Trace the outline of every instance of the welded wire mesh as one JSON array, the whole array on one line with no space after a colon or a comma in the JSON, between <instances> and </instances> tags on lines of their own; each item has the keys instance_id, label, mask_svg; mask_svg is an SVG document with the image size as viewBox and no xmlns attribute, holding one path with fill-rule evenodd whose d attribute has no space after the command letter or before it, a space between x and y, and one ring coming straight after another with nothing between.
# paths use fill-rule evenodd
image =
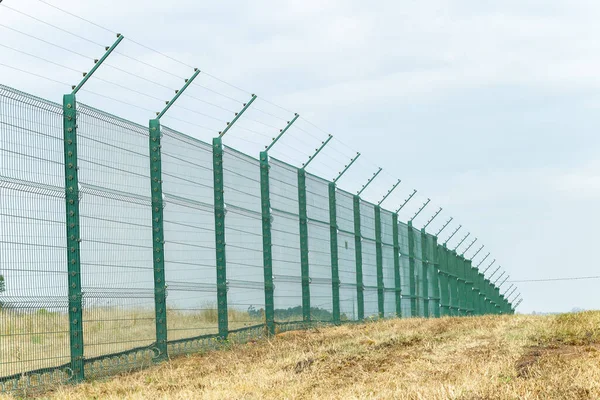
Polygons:
<instances>
[{"instance_id":1,"label":"welded wire mesh","mask_svg":"<svg viewBox=\"0 0 600 400\"><path fill-rule=\"evenodd\" d=\"M346 319L351 320L358 320L358 315L356 265L354 227L353 195L337 188L336 193L336 207L338 242L338 266L340 282L340 311L342 320Z\"/></svg>"},{"instance_id":2,"label":"welded wire mesh","mask_svg":"<svg viewBox=\"0 0 600 400\"><path fill-rule=\"evenodd\" d=\"M416 307L416 315L423 316L424 305L423 290L423 272L422 253L422 249L421 232L413 227L413 233L414 243L413 247L414 261L414 277L415 285Z\"/></svg>"},{"instance_id":3,"label":"welded wire mesh","mask_svg":"<svg viewBox=\"0 0 600 400\"><path fill-rule=\"evenodd\" d=\"M363 200L360 201L360 216L361 224L362 246L363 272L364 296L364 302L365 318L372 317L377 317L379 314L378 299L376 247L375 222L375 214L374 205Z\"/></svg>"},{"instance_id":4,"label":"welded wire mesh","mask_svg":"<svg viewBox=\"0 0 600 400\"><path fill-rule=\"evenodd\" d=\"M309 263L310 289L311 319L315 320L328 321L333 319L333 303L330 236L329 207L329 182L313 175L307 174L306 179L306 199L307 203Z\"/></svg>"},{"instance_id":5,"label":"welded wire mesh","mask_svg":"<svg viewBox=\"0 0 600 400\"><path fill-rule=\"evenodd\" d=\"M148 128L131 123L81 104L78 107L78 145L80 194L81 268L83 309L84 357L91 358L151 345L155 340L154 305L153 254L150 176L148 149Z\"/></svg>"},{"instance_id":6,"label":"welded wire mesh","mask_svg":"<svg viewBox=\"0 0 600 400\"><path fill-rule=\"evenodd\" d=\"M224 178L224 196L226 208L225 224L227 271L228 291L227 296L229 323L229 329L235 329L264 323L264 310L265 304L264 287L261 201L260 180L260 168L258 160L254 159L231 148L225 147L223 160Z\"/></svg>"},{"instance_id":7,"label":"welded wire mesh","mask_svg":"<svg viewBox=\"0 0 600 400\"><path fill-rule=\"evenodd\" d=\"M0 273L3 277L3 286L0 292L0 379L0 385L11 384L8 377L29 371L63 365L69 361L69 332L67 292L65 217L64 194L64 170L62 116L62 106L39 99L0 85Z\"/></svg>"},{"instance_id":8,"label":"welded wire mesh","mask_svg":"<svg viewBox=\"0 0 600 400\"><path fill-rule=\"evenodd\" d=\"M401 299L402 317L415 317L412 314L410 298L410 265L409 250L408 227L405 223L399 222L398 225L398 236L400 251L400 255L399 259L400 263L401 291Z\"/></svg>"},{"instance_id":9,"label":"welded wire mesh","mask_svg":"<svg viewBox=\"0 0 600 400\"><path fill-rule=\"evenodd\" d=\"M340 322L367 318L377 318L383 305L384 317L396 316L396 295L401 289L401 314L406 317L425 315L426 297L430 316L436 315L440 301L446 314L457 315L478 303L470 297L470 263L436 244L434 238L400 222L394 239L393 214L336 187L335 198L329 192L330 182L302 171L282 161L270 158L269 187L262 182L260 161L230 147L224 147L221 165L220 149L167 127L161 127L160 149L150 140L149 129L79 103L76 109L81 271L82 322L68 320L79 311L68 302L78 300L77 285L70 282L79 267L70 256L75 238L64 234L75 214L70 213L69 178L65 183L65 154L71 158L62 107L0 85L0 392L16 390L37 380L69 380L75 372L69 368L82 360L86 375L94 377L123 366L138 366L160 355L160 346L175 354L216 347L221 335L240 340L262 336L272 323L270 309L280 330L303 328L310 321L336 321L331 235L337 235ZM299 184L306 181L307 263L301 264L301 209ZM498 298L500 293L476 275L487 298ZM155 187L159 170L162 177L162 222ZM224 243L218 239L223 222L220 218L220 199L224 199ZM268 263L272 260L273 309L270 304ZM399 289L395 269L395 238L399 244ZM217 260L227 276L217 279ZM335 203L336 221L331 221L330 207ZM267 238L270 214L271 260ZM225 257L217 259L217 251L225 247ZM161 300L163 284L166 291L166 306ZM227 322L218 314L227 307ZM76 357L83 341L83 360ZM164 343L164 310L168 343ZM303 299L303 274L308 268ZM156 234L163 225L164 241ZM416 308L411 310L412 293L416 299ZM219 182L219 168L223 167L223 180ZM437 274L434 263L438 261L441 274Z\"/></svg>"},{"instance_id":10,"label":"welded wire mesh","mask_svg":"<svg viewBox=\"0 0 600 400\"><path fill-rule=\"evenodd\" d=\"M392 317L396 315L396 299L394 261L393 219L391 211L381 210L381 229L382 251L382 263L384 291L384 317Z\"/></svg>"},{"instance_id":11,"label":"welded wire mesh","mask_svg":"<svg viewBox=\"0 0 600 400\"><path fill-rule=\"evenodd\" d=\"M217 332L216 291L216 278L212 151L211 145L162 126L161 153L164 203L165 277L167 289L167 331L169 340L177 340Z\"/></svg>"},{"instance_id":12,"label":"welded wire mesh","mask_svg":"<svg viewBox=\"0 0 600 400\"><path fill-rule=\"evenodd\" d=\"M271 158L270 163L270 193L272 221L272 239L273 269L275 316L275 320L284 322L302 320L302 296L300 256L300 249L298 195L298 182L297 169L281 161Z\"/></svg>"}]
</instances>

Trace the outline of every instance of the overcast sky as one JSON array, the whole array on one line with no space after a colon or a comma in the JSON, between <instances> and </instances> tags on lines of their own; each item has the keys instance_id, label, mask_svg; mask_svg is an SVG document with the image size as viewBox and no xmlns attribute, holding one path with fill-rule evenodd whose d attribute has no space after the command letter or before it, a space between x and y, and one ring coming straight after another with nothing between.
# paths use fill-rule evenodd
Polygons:
<instances>
[{"instance_id":1,"label":"overcast sky","mask_svg":"<svg viewBox=\"0 0 600 400\"><path fill-rule=\"evenodd\" d=\"M43 0L110 29L106 31L35 0L4 0L0 8L0 83L58 102L70 87L31 75L36 74L74 85L93 64L89 58L99 58L116 37L111 31L123 33L127 37L96 75L78 96L79 101L143 124L175 94L170 89L179 88L195 67L244 90L240 90L203 74L170 112L163 119L164 124L208 142L254 92L259 96L254 106L225 137L225 143L255 156L297 111L303 117L271 153L298 166L329 132L336 138L308 170L331 179L357 150L363 155L339 186L355 192L380 165L385 171L364 194L365 199L377 202L399 177L404 181L383 206L394 210L415 187L419 193L401 217L405 221L427 197L433 201L415 223L420 228L439 206L445 209L432 225L432 233L452 215L455 222L440 237L445 238L458 223L464 225L457 239L469 232L490 256L515 280L598 275L594 243L600 216L597 205L600 198L600 140L595 132L600 124L600 24L600 3L592 1L525 0L489 1L252 1L87 1ZM567 311L575 307L600 308L599 280L518 283L524 299L518 311ZM18 10L88 39L83 40L14 11ZM186 66L133 43L129 38L184 62ZM48 60L54 64L17 52L14 48ZM53 43L86 56L72 54L48 43ZM136 105L142 109L102 97L98 94Z\"/></svg>"}]
</instances>

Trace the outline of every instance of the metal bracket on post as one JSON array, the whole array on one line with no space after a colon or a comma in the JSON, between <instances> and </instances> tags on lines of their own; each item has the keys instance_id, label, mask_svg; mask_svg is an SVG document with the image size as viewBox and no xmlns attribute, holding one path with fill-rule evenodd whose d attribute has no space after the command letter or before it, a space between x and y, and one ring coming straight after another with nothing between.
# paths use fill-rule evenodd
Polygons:
<instances>
[{"instance_id":1,"label":"metal bracket on post","mask_svg":"<svg viewBox=\"0 0 600 400\"><path fill-rule=\"evenodd\" d=\"M285 128L280 130L279 134L272 142L269 146L265 146L266 150L260 153L259 161L260 167L261 205L263 251L263 255L265 303L265 319L268 335L275 335L274 300L273 265L272 248L272 238L270 188L269 175L270 169L268 152L299 117L296 113L294 118L288 122Z\"/></svg>"},{"instance_id":2,"label":"metal bracket on post","mask_svg":"<svg viewBox=\"0 0 600 400\"><path fill-rule=\"evenodd\" d=\"M375 172L371 178L370 177L366 184L363 185L361 189L357 192L357 195L360 196L361 194L371 183L379 174L382 170L381 166L376 173Z\"/></svg>"},{"instance_id":3,"label":"metal bracket on post","mask_svg":"<svg viewBox=\"0 0 600 400\"><path fill-rule=\"evenodd\" d=\"M494 287L498 281L505 275L506 271L503 271L493 283Z\"/></svg>"},{"instance_id":4,"label":"metal bracket on post","mask_svg":"<svg viewBox=\"0 0 600 400\"><path fill-rule=\"evenodd\" d=\"M481 263L482 265L484 261L488 258L491 253L489 251L488 254L477 264L477 268L479 268L480 265L481 267Z\"/></svg>"},{"instance_id":5,"label":"metal bracket on post","mask_svg":"<svg viewBox=\"0 0 600 400\"><path fill-rule=\"evenodd\" d=\"M495 264L496 260L495 258L486 268L483 272L484 276L485 274L489 269L491 267Z\"/></svg>"},{"instance_id":6,"label":"metal bracket on post","mask_svg":"<svg viewBox=\"0 0 600 400\"><path fill-rule=\"evenodd\" d=\"M479 238L475 238L467 247L461 254L461 257L465 258L464 257L466 252L468 252L468 251L478 239Z\"/></svg>"},{"instance_id":7,"label":"metal bracket on post","mask_svg":"<svg viewBox=\"0 0 600 400\"><path fill-rule=\"evenodd\" d=\"M430 202L430 201L429 197L427 200L419 209L413 216L410 220L411 221L408 221L412 223L416 218L426 207Z\"/></svg>"},{"instance_id":8,"label":"metal bracket on post","mask_svg":"<svg viewBox=\"0 0 600 400\"><path fill-rule=\"evenodd\" d=\"M74 96L92 76L100 66L120 43L124 38L121 34L117 33L117 39L111 47L105 47L106 53L98 60L94 60L95 65L92 68L88 73L83 72L83 78L81 82L77 85L72 87L72 93Z\"/></svg>"},{"instance_id":9,"label":"metal bracket on post","mask_svg":"<svg viewBox=\"0 0 600 400\"><path fill-rule=\"evenodd\" d=\"M256 99L258 97L254 94L252 94L251 98L248 102L243 104L243 107L239 112L235 113L235 115L231 122L227 122L227 126L224 130L219 132L219 137L221 137L227 133L227 132L243 114L250 106Z\"/></svg>"},{"instance_id":10,"label":"metal bracket on post","mask_svg":"<svg viewBox=\"0 0 600 400\"><path fill-rule=\"evenodd\" d=\"M72 87L72 93L63 95L63 143L64 147L65 195L67 264L68 280L68 307L70 358L70 368L72 372L71 380L76 383L85 380L84 359L83 298L81 279L81 244L79 194L77 131L78 127L76 94L123 39L123 35L117 34L117 41L111 46L106 48L106 52L100 60L95 60L95 66L87 73L83 73L83 80L77 85Z\"/></svg>"},{"instance_id":11,"label":"metal bracket on post","mask_svg":"<svg viewBox=\"0 0 600 400\"><path fill-rule=\"evenodd\" d=\"M471 260L475 260L474 259L485 246L486 245L481 245L479 249L470 257Z\"/></svg>"},{"instance_id":12,"label":"metal bracket on post","mask_svg":"<svg viewBox=\"0 0 600 400\"><path fill-rule=\"evenodd\" d=\"M491 279L495 274L501 267L502 266L498 266L492 273L488 278L488 281L489 279L491 283ZM490 265L491 267L491 264Z\"/></svg>"},{"instance_id":13,"label":"metal bracket on post","mask_svg":"<svg viewBox=\"0 0 600 400\"><path fill-rule=\"evenodd\" d=\"M470 232L466 234L455 247L453 250L455 253L457 250L468 237L470 236Z\"/></svg>"},{"instance_id":14,"label":"metal bracket on post","mask_svg":"<svg viewBox=\"0 0 600 400\"><path fill-rule=\"evenodd\" d=\"M455 235L462 227L462 225L459 225L452 234L448 237L444 243L444 246L447 246L447 244Z\"/></svg>"},{"instance_id":15,"label":"metal bracket on post","mask_svg":"<svg viewBox=\"0 0 600 400\"><path fill-rule=\"evenodd\" d=\"M377 206L381 206L381 205L387 198L397 187L401 182L401 181L399 178L398 180L393 186L384 196L378 203Z\"/></svg>"},{"instance_id":16,"label":"metal bracket on post","mask_svg":"<svg viewBox=\"0 0 600 400\"><path fill-rule=\"evenodd\" d=\"M396 211L396 213L399 213L407 204L414 196L417 192L417 190L415 189L413 189L413 192L409 195L407 199L405 199L403 203Z\"/></svg>"},{"instance_id":17,"label":"metal bracket on post","mask_svg":"<svg viewBox=\"0 0 600 400\"><path fill-rule=\"evenodd\" d=\"M340 172L339 172L337 177L333 179L333 183L336 183L345 173L354 163L360 156L361 155L358 151L357 154L354 158L351 159L349 164L345 165L344 169Z\"/></svg>"},{"instance_id":18,"label":"metal bracket on post","mask_svg":"<svg viewBox=\"0 0 600 400\"><path fill-rule=\"evenodd\" d=\"M287 122L287 124L285 128L281 129L279 134L276 136L268 146L265 146L265 152L268 152L275 144L286 132L294 123L299 117L299 114L295 113L294 115L295 115L293 119L292 120Z\"/></svg>"},{"instance_id":19,"label":"metal bracket on post","mask_svg":"<svg viewBox=\"0 0 600 400\"><path fill-rule=\"evenodd\" d=\"M454 217L450 217L446 222L439 230L436 234L435 236L438 237L447 226L452 222L453 218Z\"/></svg>"},{"instance_id":20,"label":"metal bracket on post","mask_svg":"<svg viewBox=\"0 0 600 400\"><path fill-rule=\"evenodd\" d=\"M429 225L441 212L443 210L441 206L436 213L429 219L423 227L422 230L425 230Z\"/></svg>"},{"instance_id":21,"label":"metal bracket on post","mask_svg":"<svg viewBox=\"0 0 600 400\"><path fill-rule=\"evenodd\" d=\"M314 150L315 152L303 166L299 168L297 173L298 179L299 224L300 244L301 268L302 299L303 319L305 323L311 321L310 284L309 249L308 220L307 212L306 185L306 168L315 158L329 142L332 138L332 135L329 135L327 140L323 141L320 147Z\"/></svg>"},{"instance_id":22,"label":"metal bracket on post","mask_svg":"<svg viewBox=\"0 0 600 400\"><path fill-rule=\"evenodd\" d=\"M505 297L506 298L507 296L506 295L514 286L514 284L511 284L506 291L502 294L504 298Z\"/></svg>"}]
</instances>

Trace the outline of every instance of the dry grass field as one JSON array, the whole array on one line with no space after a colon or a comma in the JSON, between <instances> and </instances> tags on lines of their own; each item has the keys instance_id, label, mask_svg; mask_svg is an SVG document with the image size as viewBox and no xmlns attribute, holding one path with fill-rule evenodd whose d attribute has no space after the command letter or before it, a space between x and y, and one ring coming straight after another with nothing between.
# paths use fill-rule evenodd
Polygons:
<instances>
[{"instance_id":1,"label":"dry grass field","mask_svg":"<svg viewBox=\"0 0 600 400\"><path fill-rule=\"evenodd\" d=\"M240 345L232 344L230 349L181 357L139 372L62 388L44 395L50 399L379 399L600 399L600 311L552 316L491 316L467 318L417 319L391 320L355 325L283 333L270 340Z\"/></svg>"}]
</instances>

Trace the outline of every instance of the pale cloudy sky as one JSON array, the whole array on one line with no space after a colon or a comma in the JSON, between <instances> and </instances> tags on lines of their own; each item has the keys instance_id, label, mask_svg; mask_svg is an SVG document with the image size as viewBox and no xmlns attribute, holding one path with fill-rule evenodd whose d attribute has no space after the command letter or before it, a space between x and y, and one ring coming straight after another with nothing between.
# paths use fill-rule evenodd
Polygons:
<instances>
[{"instance_id":1,"label":"pale cloudy sky","mask_svg":"<svg viewBox=\"0 0 600 400\"><path fill-rule=\"evenodd\" d=\"M87 1L43 0L126 36L125 40L96 76L137 91L144 95L93 78L79 96L79 101L143 124L174 94L166 88L179 88L193 70L127 40L132 39L244 89L247 93L202 74L190 91L165 118L162 123L209 142L224 123L210 118L230 120L232 113L196 100L201 99L234 111L254 92L260 97L255 106L225 138L226 143L255 156L292 114L286 110L296 111L323 131L301 119L272 154L298 165L329 132L336 138L309 169L314 173L332 178L356 150L363 153L357 165L339 186L356 191L380 165L386 174L378 177L364 197L376 202L399 177L404 181L384 205L393 210L416 187L420 192L402 217L405 221L428 196L433 202L415 223L419 228L440 205L444 210L432 226L434 232L450 215L477 239L491 255L515 280L599 275L594 255L600 193L600 140L594 132L600 125L600 3L593 1L522 0L492 1L252 1ZM25 33L93 58L103 55L102 45L111 45L115 35L50 7L39 0L4 0L0 8L0 83L58 102L69 87L15 70L20 69L74 85L82 76L68 68L86 72L93 64L88 59L32 38ZM524 299L519 311L567 311L574 307L600 308L600 298L595 291L600 280L518 283ZM15 9L91 40L87 42L15 11ZM90 91L143 107L137 108L94 94ZM14 49L50 60L52 64L18 52ZM232 101L205 88L236 98ZM285 111L261 99L283 106Z\"/></svg>"}]
</instances>

